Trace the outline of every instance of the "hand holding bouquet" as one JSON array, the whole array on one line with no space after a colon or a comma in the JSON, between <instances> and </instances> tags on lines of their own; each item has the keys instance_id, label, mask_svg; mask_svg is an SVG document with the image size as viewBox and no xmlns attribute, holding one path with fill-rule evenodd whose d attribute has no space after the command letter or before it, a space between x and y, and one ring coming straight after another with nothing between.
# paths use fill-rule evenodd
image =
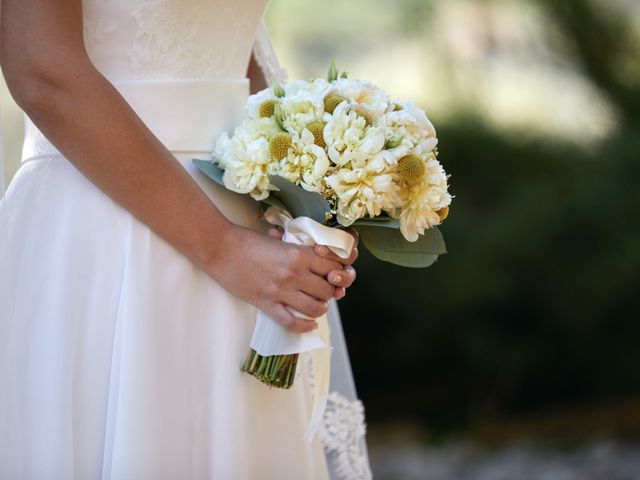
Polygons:
<instances>
[{"instance_id":1,"label":"hand holding bouquet","mask_svg":"<svg viewBox=\"0 0 640 480\"><path fill-rule=\"evenodd\" d=\"M324 244L343 257L349 256L353 241L349 234L334 227L351 226L357 230L364 244L376 258L411 267L428 267L445 251L442 236L436 227L447 217L451 201L445 172L437 157L437 139L435 130L425 113L412 102L392 100L385 91L366 81L348 79L343 73L340 77L333 63L327 78L273 86L249 97L247 104L248 118L236 128L231 138L225 133L218 139L212 160L193 160L205 174L232 191L249 195L266 205L265 219L285 228L284 240L305 245ZM298 353L320 347L325 343L309 340L307 346L300 344L300 336L287 332L274 322L267 326L259 320L249 354L242 369L272 386L290 388L294 378ZM266 337L280 346L280 354L261 353L256 346Z\"/></svg>"}]
</instances>

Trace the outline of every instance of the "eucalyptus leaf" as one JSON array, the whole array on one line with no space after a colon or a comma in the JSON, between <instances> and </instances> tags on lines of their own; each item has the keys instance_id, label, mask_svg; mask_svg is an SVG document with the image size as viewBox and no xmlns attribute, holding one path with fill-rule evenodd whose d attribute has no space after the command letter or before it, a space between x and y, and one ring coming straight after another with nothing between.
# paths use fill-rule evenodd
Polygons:
<instances>
[{"instance_id":1,"label":"eucalyptus leaf","mask_svg":"<svg viewBox=\"0 0 640 480\"><path fill-rule=\"evenodd\" d=\"M437 259L439 255L446 253L446 247L441 232L436 228L426 230L424 235L419 236L417 242L409 242L404 238L399 230L388 228L382 228L372 225L354 225L367 249L378 259L402 266L414 268L424 268L433 264Z\"/></svg>"},{"instance_id":2,"label":"eucalyptus leaf","mask_svg":"<svg viewBox=\"0 0 640 480\"><path fill-rule=\"evenodd\" d=\"M311 218L320 223L324 223L330 210L330 207L326 199L320 194L316 192L310 192L295 184L281 177L275 175L270 177L270 182L280 190L275 191L271 191L271 195L281 202L291 214L294 218L304 216Z\"/></svg>"},{"instance_id":3,"label":"eucalyptus leaf","mask_svg":"<svg viewBox=\"0 0 640 480\"><path fill-rule=\"evenodd\" d=\"M356 220L351 226L357 229L359 227L382 227L395 229L399 229L400 225L399 220L387 217L376 217L372 218L365 218Z\"/></svg>"},{"instance_id":4,"label":"eucalyptus leaf","mask_svg":"<svg viewBox=\"0 0 640 480\"><path fill-rule=\"evenodd\" d=\"M216 164L209 160L193 159L193 162L200 171L208 177L220 185L224 187L223 177L224 171Z\"/></svg>"}]
</instances>

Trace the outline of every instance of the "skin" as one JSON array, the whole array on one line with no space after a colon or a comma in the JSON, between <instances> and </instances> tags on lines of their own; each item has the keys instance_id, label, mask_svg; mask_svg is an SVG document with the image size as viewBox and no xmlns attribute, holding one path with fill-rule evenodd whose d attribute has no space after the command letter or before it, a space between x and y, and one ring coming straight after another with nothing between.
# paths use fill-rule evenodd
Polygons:
<instances>
[{"instance_id":1,"label":"skin","mask_svg":"<svg viewBox=\"0 0 640 480\"><path fill-rule=\"evenodd\" d=\"M230 223L202 191L176 159L146 127L113 86L93 66L84 49L81 0L2 0L0 12L0 62L7 85L17 103L69 161L95 185L144 223L230 292L261 309L290 331L303 332L317 328L317 322L292 316L288 306L310 317L317 317L326 312L328 299L344 296L344 290L355 280L355 271L351 266L357 255L357 248L349 259L343 260L322 249L289 245L279 241L277 231L271 231L267 236ZM264 87L265 83L253 58L248 71L254 92Z\"/></svg>"}]
</instances>

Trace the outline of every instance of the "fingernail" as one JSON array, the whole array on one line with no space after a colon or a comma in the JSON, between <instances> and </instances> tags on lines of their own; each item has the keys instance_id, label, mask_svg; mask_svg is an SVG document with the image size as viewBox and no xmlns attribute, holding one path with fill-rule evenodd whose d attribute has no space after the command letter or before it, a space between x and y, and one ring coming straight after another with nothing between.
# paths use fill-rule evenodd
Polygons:
<instances>
[{"instance_id":1,"label":"fingernail","mask_svg":"<svg viewBox=\"0 0 640 480\"><path fill-rule=\"evenodd\" d=\"M342 276L338 274L334 274L336 275L333 275L333 282L338 283L342 282Z\"/></svg>"},{"instance_id":2,"label":"fingernail","mask_svg":"<svg viewBox=\"0 0 640 480\"><path fill-rule=\"evenodd\" d=\"M329 249L325 246L318 246L317 249L317 253L320 254L324 254L322 255L329 253Z\"/></svg>"}]
</instances>

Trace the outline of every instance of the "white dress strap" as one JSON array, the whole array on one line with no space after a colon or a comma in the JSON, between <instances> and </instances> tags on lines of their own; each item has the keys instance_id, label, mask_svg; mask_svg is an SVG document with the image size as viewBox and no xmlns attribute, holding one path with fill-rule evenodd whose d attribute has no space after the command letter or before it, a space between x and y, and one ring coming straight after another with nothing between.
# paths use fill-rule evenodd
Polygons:
<instances>
[{"instance_id":1,"label":"white dress strap","mask_svg":"<svg viewBox=\"0 0 640 480\"><path fill-rule=\"evenodd\" d=\"M3 133L2 128L1 111L0 107L0 201L4 197L5 189L5 173L3 149Z\"/></svg>"}]
</instances>

